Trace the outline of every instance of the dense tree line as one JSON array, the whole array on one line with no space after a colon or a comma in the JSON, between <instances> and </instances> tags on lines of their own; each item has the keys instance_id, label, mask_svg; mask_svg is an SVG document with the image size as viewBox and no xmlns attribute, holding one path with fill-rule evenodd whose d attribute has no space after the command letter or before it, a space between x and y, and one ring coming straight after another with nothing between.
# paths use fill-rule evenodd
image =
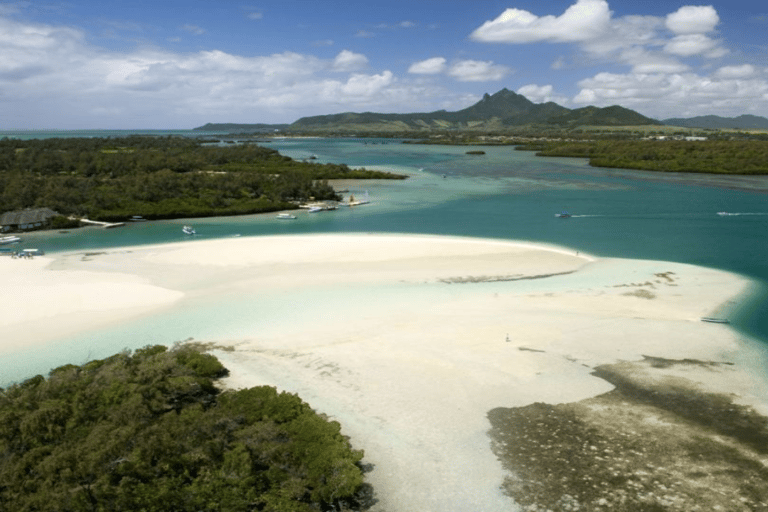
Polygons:
<instances>
[{"instance_id":1,"label":"dense tree line","mask_svg":"<svg viewBox=\"0 0 768 512\"><path fill-rule=\"evenodd\" d=\"M768 174L768 141L711 140L707 141L675 141L661 140L627 141L612 141L570 142L539 142L518 147L519 149L534 150L541 156L581 157L589 159L590 165L598 167L620 168L670 172L684 172L757 175Z\"/></svg>"},{"instance_id":2,"label":"dense tree line","mask_svg":"<svg viewBox=\"0 0 768 512\"><path fill-rule=\"evenodd\" d=\"M211 145L190 138L133 136L122 138L57 138L37 140L0 140L0 212L35 207L49 207L65 215L87 216L99 220L122 220L139 214L148 219L243 214L294 208L298 202L314 199L339 199L338 195L328 183L327 179L404 178L390 173L350 168L346 165L297 162L271 149L252 144Z\"/></svg>"},{"instance_id":3,"label":"dense tree line","mask_svg":"<svg viewBox=\"0 0 768 512\"><path fill-rule=\"evenodd\" d=\"M297 396L264 386L245 390L219 392L214 383L227 372L217 359L185 344L169 350L162 346L150 346L79 366L68 365L53 369L47 379L39 375L0 391L0 509L4 512L29 511L191 511L298 511L337 510L347 506L361 506L355 501L365 488L359 463L363 453L352 449L337 423L322 418Z\"/></svg>"}]
</instances>

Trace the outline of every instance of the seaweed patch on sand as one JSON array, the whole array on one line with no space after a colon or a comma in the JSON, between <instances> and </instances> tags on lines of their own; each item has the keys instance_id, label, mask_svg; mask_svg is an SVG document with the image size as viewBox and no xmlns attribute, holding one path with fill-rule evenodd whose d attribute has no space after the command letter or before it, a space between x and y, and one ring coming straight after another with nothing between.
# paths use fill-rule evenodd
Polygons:
<instances>
[{"instance_id":1,"label":"seaweed patch on sand","mask_svg":"<svg viewBox=\"0 0 768 512\"><path fill-rule=\"evenodd\" d=\"M710 372L729 371L728 364L691 360L674 360L646 357L644 361L598 366L593 374L617 386L613 391L575 403L554 405L538 403L516 408L498 408L490 411L492 449L509 473L503 484L504 491L528 511L581 511L604 510L625 511L768 510L768 420L749 407L735 403L732 395L709 390L695 377Z\"/></svg>"}]
</instances>

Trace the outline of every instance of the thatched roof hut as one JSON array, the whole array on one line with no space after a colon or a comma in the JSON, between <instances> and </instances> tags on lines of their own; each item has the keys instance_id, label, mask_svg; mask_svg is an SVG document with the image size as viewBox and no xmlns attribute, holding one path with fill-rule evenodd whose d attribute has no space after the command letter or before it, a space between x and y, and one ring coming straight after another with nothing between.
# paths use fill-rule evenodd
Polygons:
<instances>
[{"instance_id":1,"label":"thatched roof hut","mask_svg":"<svg viewBox=\"0 0 768 512\"><path fill-rule=\"evenodd\" d=\"M37 208L35 209L29 209L6 212L0 215L0 230L4 231L19 230L25 230L36 229L42 227L48 223L52 217L60 216L59 213L49 208Z\"/></svg>"}]
</instances>

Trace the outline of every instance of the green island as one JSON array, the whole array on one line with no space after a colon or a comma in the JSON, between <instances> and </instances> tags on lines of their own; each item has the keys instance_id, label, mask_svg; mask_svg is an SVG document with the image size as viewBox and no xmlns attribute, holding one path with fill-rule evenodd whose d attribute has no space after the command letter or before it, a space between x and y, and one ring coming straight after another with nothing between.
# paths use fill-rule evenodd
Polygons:
<instances>
[{"instance_id":1,"label":"green island","mask_svg":"<svg viewBox=\"0 0 768 512\"><path fill-rule=\"evenodd\" d=\"M768 141L756 140L706 140L700 141L678 140L602 140L598 141L554 141L525 143L515 149L536 151L538 156L557 157L573 157L588 158L591 167L618 168L670 172L752 175L768 175Z\"/></svg>"},{"instance_id":2,"label":"green island","mask_svg":"<svg viewBox=\"0 0 768 512\"><path fill-rule=\"evenodd\" d=\"M289 125L206 125L195 129L200 130L225 127L234 132L250 132L253 137L260 137L269 128L294 136L400 138L405 143L418 144L484 146L510 145L522 150L536 150L538 155L588 158L592 166L668 172L763 175L768 173L768 118L745 115L734 118L704 116L687 119L675 118L655 120L619 105L570 109L552 102L535 103L523 96L505 88L493 94L485 94L480 101L462 110L399 114L367 112L361 113L351 112L302 118ZM482 155L482 149L472 149L468 155Z\"/></svg>"},{"instance_id":3,"label":"green island","mask_svg":"<svg viewBox=\"0 0 768 512\"><path fill-rule=\"evenodd\" d=\"M56 138L36 140L0 140L0 211L21 210L27 208L48 207L63 215L53 227L67 227L67 217L74 216L103 221L121 221L136 216L153 219L239 215L298 208L299 203L311 200L339 200L340 196L327 181L333 179L403 179L407 176L363 169L352 169L344 164L324 164L296 161L273 150L252 143L216 145L192 138L131 136L122 138Z\"/></svg>"},{"instance_id":4,"label":"green island","mask_svg":"<svg viewBox=\"0 0 768 512\"><path fill-rule=\"evenodd\" d=\"M360 509L370 505L372 489L364 481L360 462L364 452L353 449L337 423L318 414L297 396L265 386L237 391L219 391L215 381L228 373L218 360L195 344L178 344L172 348L150 346L79 365L66 365L52 370L47 379L39 375L0 391L0 510L9 512L24 511L234 511L263 510L291 512Z\"/></svg>"},{"instance_id":5,"label":"green island","mask_svg":"<svg viewBox=\"0 0 768 512\"><path fill-rule=\"evenodd\" d=\"M625 132L543 132L527 131L517 134L494 134L434 135L429 138L405 140L406 144L418 144L456 146L514 146L515 150L536 152L536 156L587 158L591 166L596 167L668 172L744 175L768 175L768 141L760 134L732 134L728 136L722 133L705 138L663 135L661 131L655 136L640 136L641 132L629 134ZM466 154L481 154L481 150L472 150Z\"/></svg>"}]
</instances>

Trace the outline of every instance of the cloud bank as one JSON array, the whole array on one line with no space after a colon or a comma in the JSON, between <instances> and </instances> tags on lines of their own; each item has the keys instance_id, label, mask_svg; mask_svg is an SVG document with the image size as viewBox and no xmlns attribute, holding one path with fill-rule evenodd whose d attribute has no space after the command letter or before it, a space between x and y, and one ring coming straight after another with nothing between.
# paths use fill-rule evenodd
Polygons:
<instances>
[{"instance_id":1,"label":"cloud bank","mask_svg":"<svg viewBox=\"0 0 768 512\"><path fill-rule=\"evenodd\" d=\"M577 81L578 92L570 99L573 104L602 106L618 104L641 111L647 115L662 117L716 114L727 115L738 110L746 112L756 105L768 106L768 83L765 70L749 64L737 65L718 65L718 61L730 53L716 34L721 18L714 7L686 5L664 16L628 15L615 18L606 0L578 0L561 14L538 16L520 9L507 9L495 19L487 21L471 33L471 38L476 42L514 45L531 44L570 44L576 52L574 59L584 67L615 68L615 71L603 71ZM548 101L552 98L566 99L564 95L556 93L551 87L531 84L520 88L521 93L534 100ZM560 56L550 68L556 72L563 68L564 59Z\"/></svg>"},{"instance_id":2,"label":"cloud bank","mask_svg":"<svg viewBox=\"0 0 768 512\"><path fill-rule=\"evenodd\" d=\"M85 33L73 28L24 22L0 17L0 108L3 112L0 128L107 128L111 127L142 128L192 127L207 121L225 120L229 122L292 122L301 116L349 110L415 111L425 106L425 92L450 104L451 93L438 87L429 87L398 79L389 69L366 74L369 61L365 55L344 49L331 59L287 51L273 54L247 57L216 50L182 53L153 48L141 48L126 52L110 51L89 45ZM494 74L493 66L475 70L475 77L483 72ZM188 26L181 29L202 35L204 31ZM456 107L463 107L466 99L462 98ZM471 80L471 71L462 75Z\"/></svg>"},{"instance_id":3,"label":"cloud bank","mask_svg":"<svg viewBox=\"0 0 768 512\"><path fill-rule=\"evenodd\" d=\"M511 69L505 66L493 63L492 61L458 60L449 65L444 57L435 57L414 63L409 67L408 72L412 74L423 75L435 75L444 74L454 79L459 82L491 82L501 80L511 73Z\"/></svg>"},{"instance_id":4,"label":"cloud bank","mask_svg":"<svg viewBox=\"0 0 768 512\"><path fill-rule=\"evenodd\" d=\"M443 45L429 58L411 62L407 53L389 59L385 38L398 39L397 48L421 47L403 44L402 39L437 35L439 29L419 20L368 26L377 32L337 34L348 48L333 52L334 40L320 38L305 43L306 51L282 51L242 54L213 47L220 34L191 23L169 27L195 44L185 51L132 41L128 48L109 49L92 43L102 37L73 26L25 21L23 4L0 4L0 128L150 128L191 127L210 122L291 122L302 116L353 111L410 112L465 109L484 94L507 86L537 102L553 101L570 106L619 104L656 118L711 114L738 115L747 112L768 112L768 74L765 63L745 59L741 47L732 53L720 33L721 15L711 5L686 5L657 16L634 14L617 16L605 0L577 0L566 8L542 16L513 7L467 31L472 47L460 46L457 38L452 57L438 53L449 47ZM243 7L236 13L252 27L261 26L262 13ZM543 59L515 70L512 66L539 57Z\"/></svg>"},{"instance_id":5,"label":"cloud bank","mask_svg":"<svg viewBox=\"0 0 768 512\"><path fill-rule=\"evenodd\" d=\"M486 22L472 33L472 39L483 42L526 43L542 41L557 42L573 42L589 40L598 37L608 29L611 15L607 2L603 0L578 0L577 4L571 5L561 16L546 16L538 17L528 11L512 8L506 9L498 18Z\"/></svg>"}]
</instances>

